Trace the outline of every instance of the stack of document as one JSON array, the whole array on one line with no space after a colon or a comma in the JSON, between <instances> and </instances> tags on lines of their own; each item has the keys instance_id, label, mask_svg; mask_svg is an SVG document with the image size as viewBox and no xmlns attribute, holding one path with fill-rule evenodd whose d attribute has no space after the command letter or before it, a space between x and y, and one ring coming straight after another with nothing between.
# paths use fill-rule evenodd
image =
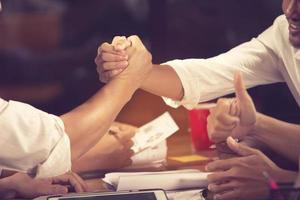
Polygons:
<instances>
[{"instance_id":1,"label":"stack of document","mask_svg":"<svg viewBox=\"0 0 300 200\"><path fill-rule=\"evenodd\" d=\"M198 170L191 169L189 170L179 170L156 172L146 172L124 173L109 173L105 175L103 181L114 188L115 190L120 191L142 190L147 189L163 189L168 191L173 190L178 190L196 188L203 188L207 186L207 175L210 173L201 172Z\"/></svg>"},{"instance_id":2,"label":"stack of document","mask_svg":"<svg viewBox=\"0 0 300 200\"><path fill-rule=\"evenodd\" d=\"M159 167L163 166L166 162L167 152L167 146L166 139L173 134L179 129L177 125L169 113L166 112L160 116L152 121L139 128L139 130L136 134L133 139L134 145L132 148L135 153L132 158L133 164L127 168L132 168L136 169L154 167Z\"/></svg>"}]
</instances>

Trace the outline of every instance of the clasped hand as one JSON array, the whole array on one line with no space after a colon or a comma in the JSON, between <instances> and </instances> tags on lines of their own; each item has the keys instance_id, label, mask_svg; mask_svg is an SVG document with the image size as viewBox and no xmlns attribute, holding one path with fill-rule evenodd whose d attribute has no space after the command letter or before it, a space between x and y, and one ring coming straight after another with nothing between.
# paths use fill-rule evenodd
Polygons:
<instances>
[{"instance_id":1,"label":"clasped hand","mask_svg":"<svg viewBox=\"0 0 300 200\"><path fill-rule=\"evenodd\" d=\"M98 49L98 53L95 62L97 66L97 73L98 71L100 81L104 82L108 82L114 78L131 79L133 83L138 85L138 88L150 72L152 68L152 56L143 44L138 36L131 36L127 38L123 36L115 36L111 44L107 43L103 43Z\"/></svg>"}]
</instances>

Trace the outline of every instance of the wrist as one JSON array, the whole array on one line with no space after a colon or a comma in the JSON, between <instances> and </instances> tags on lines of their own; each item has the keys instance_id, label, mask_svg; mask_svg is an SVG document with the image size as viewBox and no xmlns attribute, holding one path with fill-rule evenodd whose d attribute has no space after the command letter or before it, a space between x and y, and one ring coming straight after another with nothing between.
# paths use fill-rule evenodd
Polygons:
<instances>
[{"instance_id":1,"label":"wrist","mask_svg":"<svg viewBox=\"0 0 300 200\"><path fill-rule=\"evenodd\" d=\"M137 83L137 81L129 77L121 76L115 78L107 84L102 88L102 91L108 94L105 96L113 96L113 98L119 97L119 98L123 99L126 103L131 100L132 97L135 92L139 87L139 86Z\"/></svg>"},{"instance_id":2,"label":"wrist","mask_svg":"<svg viewBox=\"0 0 300 200\"><path fill-rule=\"evenodd\" d=\"M150 65L152 65L150 70L149 71L145 76L145 77L140 86L141 89L144 89L149 87L149 85L151 85L152 81L151 83L151 79L154 79L150 77L154 77L155 76L151 76L155 73L155 71L157 68L157 66L153 64Z\"/></svg>"}]
</instances>

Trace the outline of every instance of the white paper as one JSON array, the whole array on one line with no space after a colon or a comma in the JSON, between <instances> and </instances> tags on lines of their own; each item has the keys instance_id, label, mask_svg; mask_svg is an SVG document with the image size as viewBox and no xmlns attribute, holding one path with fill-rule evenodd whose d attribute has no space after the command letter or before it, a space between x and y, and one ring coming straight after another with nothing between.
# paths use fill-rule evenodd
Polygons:
<instances>
[{"instance_id":1,"label":"white paper","mask_svg":"<svg viewBox=\"0 0 300 200\"><path fill-rule=\"evenodd\" d=\"M154 174L152 173L159 174L166 174L171 173L172 175L175 171L173 169L172 171L168 171L152 172L117 172L109 173L105 174L105 176L102 180L107 183L115 187L117 187L119 182L120 177L125 176L134 176L141 175ZM176 173L186 173L199 172L199 170L193 169L186 169L184 170L176 170Z\"/></svg>"},{"instance_id":2,"label":"white paper","mask_svg":"<svg viewBox=\"0 0 300 200\"><path fill-rule=\"evenodd\" d=\"M208 183L207 182L207 173L202 173L198 172L196 173L185 173L163 174L150 174L146 175L128 176L124 176L120 177L117 189L117 191L139 190L148 189L156 189L173 190L193 188L197 188L206 187Z\"/></svg>"},{"instance_id":3,"label":"white paper","mask_svg":"<svg viewBox=\"0 0 300 200\"><path fill-rule=\"evenodd\" d=\"M104 182L108 183L114 186L119 191L141 190L146 189L157 189L172 190L196 188L202 188L207 186L207 175L210 173L201 172L197 170L172 170L174 171L152 172L126 173L111 173L105 175Z\"/></svg>"},{"instance_id":4,"label":"white paper","mask_svg":"<svg viewBox=\"0 0 300 200\"><path fill-rule=\"evenodd\" d=\"M133 156L131 157L132 161L132 165L130 167L126 167L129 169L138 168L159 167L163 166L166 162L167 152L168 148L167 147L167 143L165 139L163 142L162 142L158 145L154 147L149 148L139 153L137 153Z\"/></svg>"},{"instance_id":5,"label":"white paper","mask_svg":"<svg viewBox=\"0 0 300 200\"><path fill-rule=\"evenodd\" d=\"M168 112L165 112L165 113L150 122L139 128L139 130L133 138L134 144L132 148L135 153L138 153L148 148L152 148L158 145L168 138L170 136L176 132L179 128L171 116Z\"/></svg>"}]
</instances>

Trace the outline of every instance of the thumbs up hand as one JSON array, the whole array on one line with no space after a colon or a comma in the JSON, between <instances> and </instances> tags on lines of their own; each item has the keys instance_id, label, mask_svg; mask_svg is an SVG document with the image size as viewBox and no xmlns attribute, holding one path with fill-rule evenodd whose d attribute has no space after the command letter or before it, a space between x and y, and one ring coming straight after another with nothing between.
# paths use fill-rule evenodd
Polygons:
<instances>
[{"instance_id":1,"label":"thumbs up hand","mask_svg":"<svg viewBox=\"0 0 300 200\"><path fill-rule=\"evenodd\" d=\"M249 134L254 128L256 121L256 110L253 102L246 89L245 88L241 74L239 72L235 74L234 80L234 84L236 95L235 99L228 99L222 98L218 100L216 107L210 110L210 114L208 118L208 134L211 140L215 142L220 142L225 141L228 136L232 136L234 138L242 139L244 136Z\"/></svg>"}]
</instances>

